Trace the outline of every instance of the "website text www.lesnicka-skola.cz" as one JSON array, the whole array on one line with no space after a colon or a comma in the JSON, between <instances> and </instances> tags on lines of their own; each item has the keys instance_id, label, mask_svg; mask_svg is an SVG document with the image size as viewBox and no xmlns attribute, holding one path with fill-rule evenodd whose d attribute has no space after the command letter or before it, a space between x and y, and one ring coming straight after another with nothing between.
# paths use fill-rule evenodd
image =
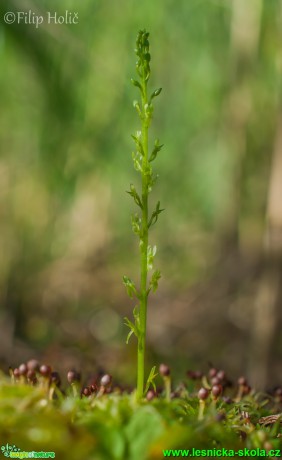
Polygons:
<instances>
[{"instance_id":1,"label":"website text www.lesnicka-skola.cz","mask_svg":"<svg viewBox=\"0 0 282 460\"><path fill-rule=\"evenodd\" d=\"M253 449L249 449L247 448L235 450L222 448L220 449L215 448L211 449L199 449L194 448L186 450L185 449L163 450L163 457L178 457L182 458L195 457L210 457L214 458L219 457L241 457L245 458L250 457L268 457L277 458L281 457L281 449L272 449L268 451L259 448Z\"/></svg>"}]
</instances>

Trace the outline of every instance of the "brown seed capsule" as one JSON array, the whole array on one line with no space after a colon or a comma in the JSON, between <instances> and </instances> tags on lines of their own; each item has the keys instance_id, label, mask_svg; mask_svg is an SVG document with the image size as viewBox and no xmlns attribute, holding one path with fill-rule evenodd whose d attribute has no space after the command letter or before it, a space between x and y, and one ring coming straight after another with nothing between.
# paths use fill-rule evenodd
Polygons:
<instances>
[{"instance_id":1,"label":"brown seed capsule","mask_svg":"<svg viewBox=\"0 0 282 460\"><path fill-rule=\"evenodd\" d=\"M208 389L202 387L199 391L198 393L198 397L200 400L204 400L208 398L209 394L209 390L206 390Z\"/></svg>"},{"instance_id":2,"label":"brown seed capsule","mask_svg":"<svg viewBox=\"0 0 282 460\"><path fill-rule=\"evenodd\" d=\"M212 378L216 376L218 371L217 370L216 368L211 368L209 371L209 377Z\"/></svg>"},{"instance_id":3,"label":"brown seed capsule","mask_svg":"<svg viewBox=\"0 0 282 460\"><path fill-rule=\"evenodd\" d=\"M67 379L70 384L72 383L79 382L80 380L80 375L76 370L72 369L73 370L68 371L67 375Z\"/></svg>"},{"instance_id":4,"label":"brown seed capsule","mask_svg":"<svg viewBox=\"0 0 282 460\"><path fill-rule=\"evenodd\" d=\"M28 370L35 371L37 371L38 372L40 368L39 362L35 359L32 359L27 362L27 366Z\"/></svg>"},{"instance_id":5,"label":"brown seed capsule","mask_svg":"<svg viewBox=\"0 0 282 460\"><path fill-rule=\"evenodd\" d=\"M238 380L238 385L243 386L247 385L248 384L246 378L243 376L241 376Z\"/></svg>"},{"instance_id":6,"label":"brown seed capsule","mask_svg":"<svg viewBox=\"0 0 282 460\"><path fill-rule=\"evenodd\" d=\"M44 377L49 377L51 373L51 367L48 365L43 364L43 365L40 366L40 374Z\"/></svg>"},{"instance_id":7,"label":"brown seed capsule","mask_svg":"<svg viewBox=\"0 0 282 460\"><path fill-rule=\"evenodd\" d=\"M213 384L212 389L211 391L213 396L216 397L220 396L221 392L222 394L223 389L222 385L218 384L220 385L214 385Z\"/></svg>"},{"instance_id":8,"label":"brown seed capsule","mask_svg":"<svg viewBox=\"0 0 282 460\"><path fill-rule=\"evenodd\" d=\"M19 378L20 374L19 370L20 369L16 368L13 370L13 374L15 378Z\"/></svg>"},{"instance_id":9,"label":"brown seed capsule","mask_svg":"<svg viewBox=\"0 0 282 460\"><path fill-rule=\"evenodd\" d=\"M211 384L214 385L218 385L222 382L221 381L217 376L215 378L214 376L211 380Z\"/></svg>"},{"instance_id":10,"label":"brown seed capsule","mask_svg":"<svg viewBox=\"0 0 282 460\"><path fill-rule=\"evenodd\" d=\"M217 372L216 377L221 381L225 380L226 376L226 374L224 370L221 370Z\"/></svg>"},{"instance_id":11,"label":"brown seed capsule","mask_svg":"<svg viewBox=\"0 0 282 460\"><path fill-rule=\"evenodd\" d=\"M146 397L147 401L150 401L156 398L157 395L156 394L153 390L149 390L147 393Z\"/></svg>"},{"instance_id":12,"label":"brown seed capsule","mask_svg":"<svg viewBox=\"0 0 282 460\"><path fill-rule=\"evenodd\" d=\"M104 374L106 375L103 375L100 381L101 386L106 387L110 385L112 381L112 376L108 374Z\"/></svg>"},{"instance_id":13,"label":"brown seed capsule","mask_svg":"<svg viewBox=\"0 0 282 460\"><path fill-rule=\"evenodd\" d=\"M18 369L19 370L19 374L23 376L27 374L27 369L28 371L27 365L24 363L20 365Z\"/></svg>"},{"instance_id":14,"label":"brown seed capsule","mask_svg":"<svg viewBox=\"0 0 282 460\"><path fill-rule=\"evenodd\" d=\"M89 387L85 387L83 390L83 392L82 392L84 396L88 396L87 397L91 395L91 391Z\"/></svg>"},{"instance_id":15,"label":"brown seed capsule","mask_svg":"<svg viewBox=\"0 0 282 460\"><path fill-rule=\"evenodd\" d=\"M162 363L163 364L160 364L159 368L159 372L162 377L166 377L170 375L170 369L167 365Z\"/></svg>"}]
</instances>

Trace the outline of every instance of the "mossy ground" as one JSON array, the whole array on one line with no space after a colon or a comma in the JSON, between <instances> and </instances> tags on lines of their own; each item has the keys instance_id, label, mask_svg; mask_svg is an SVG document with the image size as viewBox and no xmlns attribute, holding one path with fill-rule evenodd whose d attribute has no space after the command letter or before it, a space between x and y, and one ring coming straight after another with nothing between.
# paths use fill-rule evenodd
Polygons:
<instances>
[{"instance_id":1,"label":"mossy ground","mask_svg":"<svg viewBox=\"0 0 282 460\"><path fill-rule=\"evenodd\" d=\"M73 396L73 389L70 385L63 391L57 389L53 392L48 384L39 378L37 385L30 385L22 379L12 382L2 374L0 382L0 432L1 446L14 445L24 451L40 451L55 452L57 459L134 460L155 460L164 458L163 449L189 449L193 448L208 449L218 448L235 449L280 449L282 444L280 420L266 424L260 418L281 412L281 396L255 393L252 389L246 396L238 398L238 386L224 388L224 394L216 399L210 394L205 401L203 417L199 421L199 408L198 389L204 383L209 384L208 377L203 376L203 380L187 380L174 389L171 400L167 401L162 393L150 400L145 399L141 403L137 403L134 393L128 394L113 383L112 387L103 394L99 389L90 396Z\"/></svg>"}]
</instances>

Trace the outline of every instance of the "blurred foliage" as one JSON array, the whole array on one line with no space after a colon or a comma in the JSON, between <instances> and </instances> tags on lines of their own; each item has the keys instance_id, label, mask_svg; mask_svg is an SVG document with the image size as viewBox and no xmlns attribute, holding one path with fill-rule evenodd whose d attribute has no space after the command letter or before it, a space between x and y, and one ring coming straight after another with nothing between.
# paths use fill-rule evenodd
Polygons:
<instances>
[{"instance_id":1,"label":"blurred foliage","mask_svg":"<svg viewBox=\"0 0 282 460\"><path fill-rule=\"evenodd\" d=\"M140 404L136 403L134 394L121 394L114 393L97 397L75 398L69 395L63 398L58 392L58 399L48 400L48 392L42 388L33 388L22 383L10 384L2 375L0 386L0 433L2 445L14 445L22 451L55 452L55 456L61 459L74 459L78 458L104 460L141 460L162 458L164 449L247 449L269 450L281 448L281 426L279 422L266 426L258 423L261 416L272 414L276 404L264 395L254 394L245 397L239 402L226 403L221 398L216 401L209 398L206 402L205 413L202 420L198 420L199 402L194 388L187 391L182 383L182 396L168 402L161 397L150 402L144 401ZM260 457L252 454L255 459Z\"/></svg>"},{"instance_id":2,"label":"blurred foliage","mask_svg":"<svg viewBox=\"0 0 282 460\"><path fill-rule=\"evenodd\" d=\"M1 0L0 9L1 100L0 125L0 201L1 211L0 232L0 318L3 335L2 359L15 360L14 354L27 356L35 348L48 351L48 356L61 358L57 344L71 348L65 360L79 362L81 354L92 363L105 360L113 366L116 361L110 350L118 354L126 333L118 319L127 313L121 278L124 271L134 273L136 248L130 229L131 202L124 192L134 173L130 159L133 146L130 133L135 131L138 121L131 102L136 96L129 79L135 74L133 51L137 30L144 27L150 31L153 60L152 79L163 87L153 122L152 139L159 136L166 145L158 159L157 168L160 176L156 193L165 209L153 236L158 246L160 263L164 279L161 284L160 304L166 292L163 287L185 289L193 283L208 276L220 252L222 225L230 205L230 185L233 181L240 191L238 226L240 243L247 252L260 253L264 227L269 171L281 90L281 5L279 0L262 0L258 46L250 65L240 61L235 70L231 36L232 2L228 0L178 0L132 1L85 0L79 4L73 0L33 0ZM229 97L234 85L242 81L248 90L249 118L246 128L246 147L241 166L242 173L238 184L234 178L233 137L223 134ZM37 29L31 24L4 24L4 12L23 10L45 15L45 22ZM46 11L63 13L67 10L78 12L79 24L47 24ZM131 360L130 350L123 355L122 365Z\"/></svg>"}]
</instances>

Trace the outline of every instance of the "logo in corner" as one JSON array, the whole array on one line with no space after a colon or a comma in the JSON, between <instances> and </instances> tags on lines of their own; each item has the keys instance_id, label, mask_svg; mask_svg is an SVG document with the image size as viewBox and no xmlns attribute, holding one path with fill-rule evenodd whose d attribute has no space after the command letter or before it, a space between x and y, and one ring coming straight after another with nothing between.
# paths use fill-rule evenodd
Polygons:
<instances>
[{"instance_id":1,"label":"logo in corner","mask_svg":"<svg viewBox=\"0 0 282 460\"><path fill-rule=\"evenodd\" d=\"M1 447L1 451L4 456L6 457L10 457L10 453L13 452L19 452L21 449L14 445L10 445L7 443L6 445L2 445Z\"/></svg>"}]
</instances>

